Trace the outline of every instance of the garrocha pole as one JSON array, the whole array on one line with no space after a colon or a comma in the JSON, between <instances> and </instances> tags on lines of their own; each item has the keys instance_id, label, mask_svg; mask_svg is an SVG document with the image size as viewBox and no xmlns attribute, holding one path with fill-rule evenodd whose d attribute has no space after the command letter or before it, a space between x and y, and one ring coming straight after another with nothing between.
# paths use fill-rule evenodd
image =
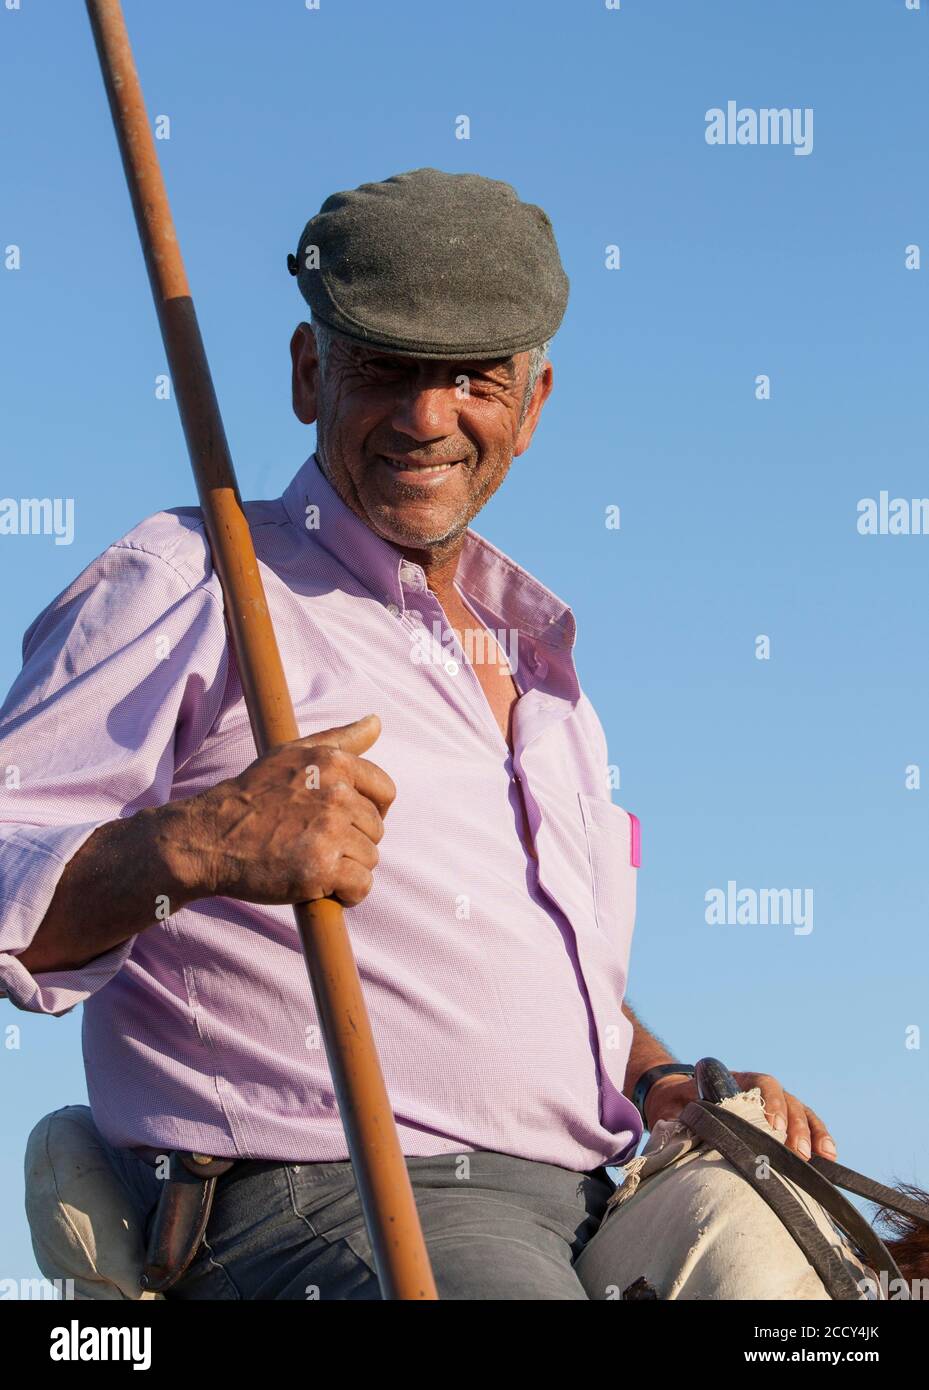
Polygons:
<instances>
[{"instance_id":1,"label":"garrocha pole","mask_svg":"<svg viewBox=\"0 0 929 1390\"><path fill-rule=\"evenodd\" d=\"M86 0L87 6L155 303L214 563L224 594L226 619L258 753L300 736L230 455L119 0ZM437 1296L408 1174L378 1059L341 905L331 898L295 905L294 910L374 1256L383 1299L430 1300Z\"/></svg>"}]
</instances>

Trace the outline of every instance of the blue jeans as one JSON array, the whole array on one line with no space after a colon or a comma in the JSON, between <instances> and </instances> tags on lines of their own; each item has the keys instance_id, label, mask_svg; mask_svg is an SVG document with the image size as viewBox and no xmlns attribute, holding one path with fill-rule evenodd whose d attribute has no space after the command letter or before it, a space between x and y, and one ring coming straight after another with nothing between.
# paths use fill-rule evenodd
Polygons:
<instances>
[{"instance_id":1,"label":"blue jeans","mask_svg":"<svg viewBox=\"0 0 929 1390\"><path fill-rule=\"evenodd\" d=\"M598 1288L587 1288L574 1267L578 1256L597 1236L614 1185L603 1167L586 1174L493 1152L406 1159L440 1298L454 1300L584 1300L610 1297L603 1286L603 1260L597 1261ZM380 1296L369 1242L349 1161L293 1165L242 1161L219 1180L205 1241L189 1270L166 1296L180 1300L377 1300ZM139 1202L152 1207L160 1187L152 1169L133 1153L114 1151L115 1165Z\"/></svg>"}]
</instances>

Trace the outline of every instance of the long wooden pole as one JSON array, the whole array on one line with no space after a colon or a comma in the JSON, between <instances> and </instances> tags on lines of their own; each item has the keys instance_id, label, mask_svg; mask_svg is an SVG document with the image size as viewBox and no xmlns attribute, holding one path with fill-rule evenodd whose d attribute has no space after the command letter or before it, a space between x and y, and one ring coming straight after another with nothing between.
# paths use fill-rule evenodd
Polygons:
<instances>
[{"instance_id":1,"label":"long wooden pole","mask_svg":"<svg viewBox=\"0 0 929 1390\"><path fill-rule=\"evenodd\" d=\"M300 736L230 455L119 0L86 0L88 11L139 232L214 563L223 588L226 617L258 753ZM425 1300L437 1297L408 1174L381 1071L342 910L334 899L298 904L294 910L384 1299Z\"/></svg>"}]
</instances>

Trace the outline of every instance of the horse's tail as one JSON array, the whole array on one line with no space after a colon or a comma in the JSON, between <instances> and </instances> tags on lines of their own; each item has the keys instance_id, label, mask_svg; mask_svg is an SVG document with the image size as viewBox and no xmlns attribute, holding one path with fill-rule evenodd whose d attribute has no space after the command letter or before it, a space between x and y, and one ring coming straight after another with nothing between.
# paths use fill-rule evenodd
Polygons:
<instances>
[{"instance_id":1,"label":"horse's tail","mask_svg":"<svg viewBox=\"0 0 929 1390\"><path fill-rule=\"evenodd\" d=\"M917 1288L916 1295L929 1299L929 1192L911 1184L899 1182L895 1184L896 1191L925 1208L925 1218L922 1222L911 1216L882 1206L875 1215L875 1225L905 1279L912 1284L923 1281Z\"/></svg>"}]
</instances>

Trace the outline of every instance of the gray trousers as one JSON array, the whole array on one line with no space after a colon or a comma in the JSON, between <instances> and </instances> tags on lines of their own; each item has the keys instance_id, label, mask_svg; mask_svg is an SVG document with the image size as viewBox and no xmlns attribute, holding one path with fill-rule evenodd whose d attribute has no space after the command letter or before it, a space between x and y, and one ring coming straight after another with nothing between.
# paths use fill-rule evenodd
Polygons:
<instances>
[{"instance_id":1,"label":"gray trousers","mask_svg":"<svg viewBox=\"0 0 929 1390\"><path fill-rule=\"evenodd\" d=\"M603 1216L614 1185L604 1168L586 1174L493 1152L406 1159L440 1298L455 1300L596 1300L621 1298L622 1290L610 1283L610 1219ZM292 1165L242 1161L220 1179L204 1245L188 1272L166 1296L173 1300L376 1300L380 1297L372 1254L349 1162ZM152 1169L131 1151L111 1150L113 1164L145 1218L157 1199L159 1183Z\"/></svg>"}]
</instances>

